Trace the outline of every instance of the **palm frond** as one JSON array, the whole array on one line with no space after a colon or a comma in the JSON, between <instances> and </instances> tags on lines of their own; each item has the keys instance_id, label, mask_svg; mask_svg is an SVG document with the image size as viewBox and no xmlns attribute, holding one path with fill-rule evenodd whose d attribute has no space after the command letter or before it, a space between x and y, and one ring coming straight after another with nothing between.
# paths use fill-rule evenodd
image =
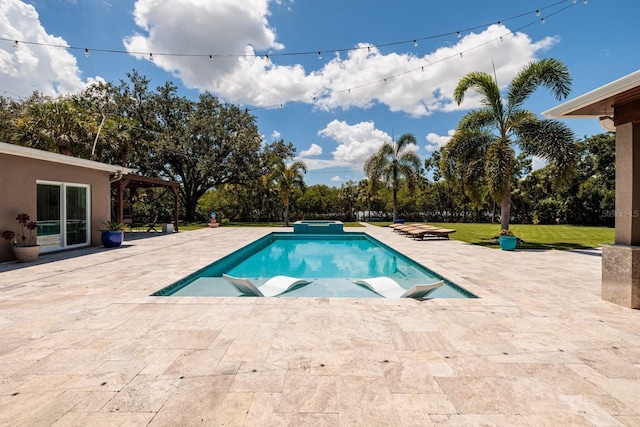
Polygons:
<instances>
[{"instance_id":1,"label":"palm frond","mask_svg":"<svg viewBox=\"0 0 640 427\"><path fill-rule=\"evenodd\" d=\"M566 181L570 180L573 176L576 170L578 152L577 147L574 143L575 137L570 128L561 122L554 120L537 120L535 121L526 121L513 130L519 138L518 143L522 150L528 154L542 158L556 166L561 180Z\"/></svg>"},{"instance_id":2,"label":"palm frond","mask_svg":"<svg viewBox=\"0 0 640 427\"><path fill-rule=\"evenodd\" d=\"M458 124L458 128L463 129L485 129L496 123L495 122L495 117L491 109L485 108L480 108L482 109L473 110L464 115Z\"/></svg>"},{"instance_id":3,"label":"palm frond","mask_svg":"<svg viewBox=\"0 0 640 427\"><path fill-rule=\"evenodd\" d=\"M570 92L572 80L566 65L554 58L549 58L530 62L514 79L509 86L507 99L509 111L519 108L538 87L542 85L548 88L558 100L565 98Z\"/></svg>"}]
</instances>

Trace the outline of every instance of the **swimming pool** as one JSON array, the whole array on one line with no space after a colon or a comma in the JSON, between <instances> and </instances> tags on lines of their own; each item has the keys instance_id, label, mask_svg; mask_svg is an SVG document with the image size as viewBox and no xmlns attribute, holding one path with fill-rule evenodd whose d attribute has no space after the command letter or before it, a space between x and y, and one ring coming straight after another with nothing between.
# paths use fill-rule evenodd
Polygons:
<instances>
[{"instance_id":1,"label":"swimming pool","mask_svg":"<svg viewBox=\"0 0 640 427\"><path fill-rule=\"evenodd\" d=\"M222 274L247 278L258 287L275 275L286 275L305 279L312 282L285 293L280 297L340 297L375 298L380 296L352 282L359 279L383 276L391 277L407 290L417 284L426 284L444 280L445 285L433 292L430 298L476 298L476 296L377 240L365 233L351 232L347 233L315 235L311 234L271 233L256 241L164 288L151 295L156 296L238 296L238 291L222 278Z\"/></svg>"}]
</instances>

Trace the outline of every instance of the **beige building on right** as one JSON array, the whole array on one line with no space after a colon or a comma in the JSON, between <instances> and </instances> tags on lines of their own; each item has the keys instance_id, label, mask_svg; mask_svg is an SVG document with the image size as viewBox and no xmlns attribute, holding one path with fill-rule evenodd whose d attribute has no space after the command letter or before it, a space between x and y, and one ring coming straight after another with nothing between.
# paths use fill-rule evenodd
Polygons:
<instances>
[{"instance_id":1,"label":"beige building on right","mask_svg":"<svg viewBox=\"0 0 640 427\"><path fill-rule=\"evenodd\" d=\"M615 208L615 244L602 246L602 299L627 307L636 309L640 308L640 70L544 112L544 117L557 119L576 118L598 118L603 128L616 134L616 185Z\"/></svg>"}]
</instances>

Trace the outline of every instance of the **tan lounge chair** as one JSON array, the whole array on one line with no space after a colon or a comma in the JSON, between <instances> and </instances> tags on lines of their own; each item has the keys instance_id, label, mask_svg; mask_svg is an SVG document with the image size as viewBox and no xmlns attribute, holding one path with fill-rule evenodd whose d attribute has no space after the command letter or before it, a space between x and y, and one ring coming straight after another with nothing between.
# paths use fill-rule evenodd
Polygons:
<instances>
[{"instance_id":1,"label":"tan lounge chair","mask_svg":"<svg viewBox=\"0 0 640 427\"><path fill-rule=\"evenodd\" d=\"M417 239L423 240L425 236L433 236L433 237L449 239L450 234L457 231L454 229L450 229L428 226L424 226L412 228L406 231L406 235L413 238L414 240Z\"/></svg>"}]
</instances>

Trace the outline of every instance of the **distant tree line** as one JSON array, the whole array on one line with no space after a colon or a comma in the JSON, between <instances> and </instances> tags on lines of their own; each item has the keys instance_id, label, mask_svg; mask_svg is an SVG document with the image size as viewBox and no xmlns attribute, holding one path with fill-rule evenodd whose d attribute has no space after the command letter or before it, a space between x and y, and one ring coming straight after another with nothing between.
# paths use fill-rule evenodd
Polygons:
<instances>
[{"instance_id":1,"label":"distant tree line","mask_svg":"<svg viewBox=\"0 0 640 427\"><path fill-rule=\"evenodd\" d=\"M304 178L307 168L303 162L295 161L295 146L282 140L264 143L251 112L223 102L206 91L194 101L178 95L176 86L169 82L152 90L149 80L134 70L117 84L100 82L77 94L53 98L36 93L24 101L0 97L0 137L2 141L128 167L142 175L167 179L180 183L179 201L182 219L188 222L206 220L212 211L223 221L274 222L303 219L386 220L401 218L410 221L455 222L500 222L505 200L510 203L508 222L549 224L558 222L591 225L613 225L615 190L615 136L606 132L567 144L565 127L555 125L544 127L546 121L537 121L532 113L508 107L516 117L510 120L497 114L506 126L518 125L520 152L513 150L507 137L487 134L492 114L501 111L497 101L502 98L488 75L475 73L460 82L456 97L460 102L466 89L479 88L495 109L474 110L461 122L452 143L436 151L423 163L411 148L417 139L411 134L402 135L397 141L388 141L362 166L368 178L343 183L339 188L323 185L305 186ZM148 189L130 193L126 201L129 212L141 220L157 215L168 220L172 217L172 199L164 196L162 189ZM528 82L515 80L507 97L518 107L540 81L529 78ZM544 155L545 148L564 163L553 162L533 172L531 155ZM557 72L564 78L562 66L553 61L534 66L527 72L548 75ZM546 136L562 135L562 151L551 141L535 137L535 126L541 126ZM496 158L503 171L493 168Z\"/></svg>"}]
</instances>

